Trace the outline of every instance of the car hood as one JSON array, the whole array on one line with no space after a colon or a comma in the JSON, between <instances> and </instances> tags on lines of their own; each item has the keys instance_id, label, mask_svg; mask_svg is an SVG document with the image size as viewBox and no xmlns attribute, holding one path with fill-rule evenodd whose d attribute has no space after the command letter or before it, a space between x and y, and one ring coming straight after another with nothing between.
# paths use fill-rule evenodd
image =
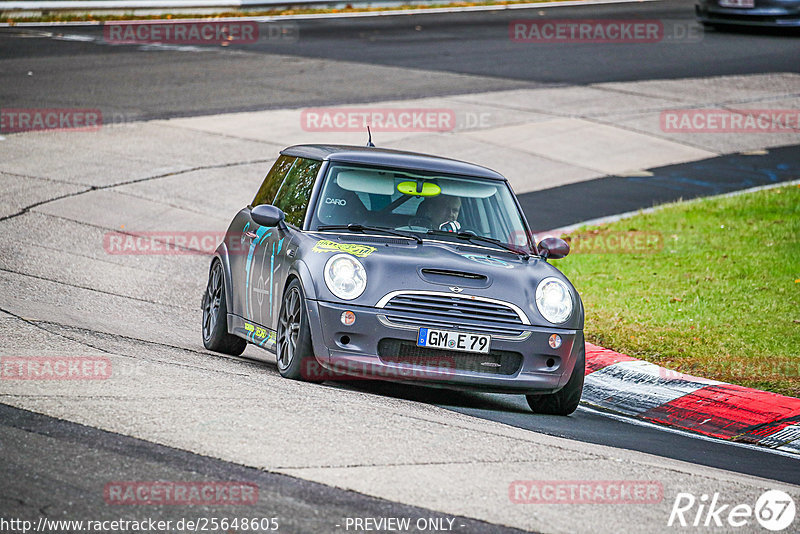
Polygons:
<instances>
[{"instance_id":1,"label":"car hood","mask_svg":"<svg viewBox=\"0 0 800 534\"><path fill-rule=\"evenodd\" d=\"M549 277L555 277L565 282L573 294L574 310L570 319L558 328L583 329L583 306L578 293L566 277L556 268L539 257L533 256L526 260L493 247L471 246L465 243L455 243L426 239L423 244L400 238L365 235L337 235L325 233L305 233L298 248L297 261L303 261L310 271L315 284L314 293L319 300L373 307L391 293L401 291L431 291L453 295L482 297L511 303L523 311L533 326L555 326L543 318L535 305L535 292L540 280ZM339 299L328 290L323 277L324 267L329 258L341 252L359 258L367 272L367 287L363 294L350 302Z\"/></svg>"}]
</instances>

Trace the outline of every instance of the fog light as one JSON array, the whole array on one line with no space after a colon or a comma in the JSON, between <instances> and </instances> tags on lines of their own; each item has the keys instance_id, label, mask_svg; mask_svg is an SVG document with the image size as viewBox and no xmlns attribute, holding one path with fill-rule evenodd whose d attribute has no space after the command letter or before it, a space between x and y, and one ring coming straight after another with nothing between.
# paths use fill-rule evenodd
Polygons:
<instances>
[{"instance_id":1,"label":"fog light","mask_svg":"<svg viewBox=\"0 0 800 534\"><path fill-rule=\"evenodd\" d=\"M354 324L356 319L354 312L350 311L346 311L342 313L340 320L344 326L350 326Z\"/></svg>"},{"instance_id":2,"label":"fog light","mask_svg":"<svg viewBox=\"0 0 800 534\"><path fill-rule=\"evenodd\" d=\"M562 344L562 338L557 334L552 334L549 338L549 346L554 349L558 349Z\"/></svg>"}]
</instances>

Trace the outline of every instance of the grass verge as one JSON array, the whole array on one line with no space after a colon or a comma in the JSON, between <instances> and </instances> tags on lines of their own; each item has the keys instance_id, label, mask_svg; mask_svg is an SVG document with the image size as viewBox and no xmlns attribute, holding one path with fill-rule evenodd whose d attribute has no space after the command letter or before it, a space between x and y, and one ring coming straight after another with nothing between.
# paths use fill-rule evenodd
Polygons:
<instances>
[{"instance_id":1,"label":"grass verge","mask_svg":"<svg viewBox=\"0 0 800 534\"><path fill-rule=\"evenodd\" d=\"M38 16L17 16L9 13L2 22L12 25L19 23L52 22L97 22L131 20L175 20L188 19L247 18L274 17L296 15L370 13L400 11L423 11L432 9L466 7L498 7L525 4L535 4L566 0L482 0L446 2L446 0L440 3L422 4L405 4L389 5L378 7L359 7L349 4L340 8L298 6L293 8L256 10L222 11L218 13L188 13L138 14L131 13L123 14L114 14L54 12Z\"/></svg>"},{"instance_id":2,"label":"grass verge","mask_svg":"<svg viewBox=\"0 0 800 534\"><path fill-rule=\"evenodd\" d=\"M704 199L668 205L659 210L599 227L582 228L569 236L575 251L555 264L570 278L582 296L586 310L587 341L678 371L800 398L800 186L789 186L729 197Z\"/></svg>"}]
</instances>

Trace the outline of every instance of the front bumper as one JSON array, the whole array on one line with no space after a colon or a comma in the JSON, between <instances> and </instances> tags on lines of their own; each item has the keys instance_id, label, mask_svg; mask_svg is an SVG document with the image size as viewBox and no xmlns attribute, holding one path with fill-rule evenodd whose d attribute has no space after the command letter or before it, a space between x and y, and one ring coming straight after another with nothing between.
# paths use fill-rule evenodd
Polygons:
<instances>
[{"instance_id":1,"label":"front bumper","mask_svg":"<svg viewBox=\"0 0 800 534\"><path fill-rule=\"evenodd\" d=\"M521 327L522 335L502 336L471 327L467 328L455 326L456 330L492 334L491 353L487 355L416 347L418 328L432 325L420 323L413 326L393 322L386 317L386 310L313 300L306 301L316 358L325 369L354 378L387 380L439 386L457 389L478 389L485 391L512 393L547 393L559 390L568 381L583 343L583 331L531 326ZM356 322L350 326L343 325L340 319L343 312L349 310L356 314ZM548 343L549 335L558 333L563 341L559 349L552 349Z\"/></svg>"},{"instance_id":2,"label":"front bumper","mask_svg":"<svg viewBox=\"0 0 800 534\"><path fill-rule=\"evenodd\" d=\"M758 27L778 27L793 28L800 27L800 7L768 6L743 9L735 8L726 8L711 4L695 4L696 15L699 21L708 24L721 24L742 25Z\"/></svg>"}]
</instances>

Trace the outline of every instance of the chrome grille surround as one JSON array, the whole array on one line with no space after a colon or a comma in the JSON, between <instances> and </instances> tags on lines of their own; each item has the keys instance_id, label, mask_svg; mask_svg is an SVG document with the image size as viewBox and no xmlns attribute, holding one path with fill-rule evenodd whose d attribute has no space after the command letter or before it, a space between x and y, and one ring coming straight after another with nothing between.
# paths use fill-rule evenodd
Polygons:
<instances>
[{"instance_id":1,"label":"chrome grille surround","mask_svg":"<svg viewBox=\"0 0 800 534\"><path fill-rule=\"evenodd\" d=\"M520 308L510 303L486 297L431 291L400 290L388 293L376 304L377 308L384 310L384 314L379 315L379 320L388 327L414 329L420 326L457 330L487 332L502 338L519 340L527 338L531 333L522 328L531 324L528 318Z\"/></svg>"}]
</instances>

